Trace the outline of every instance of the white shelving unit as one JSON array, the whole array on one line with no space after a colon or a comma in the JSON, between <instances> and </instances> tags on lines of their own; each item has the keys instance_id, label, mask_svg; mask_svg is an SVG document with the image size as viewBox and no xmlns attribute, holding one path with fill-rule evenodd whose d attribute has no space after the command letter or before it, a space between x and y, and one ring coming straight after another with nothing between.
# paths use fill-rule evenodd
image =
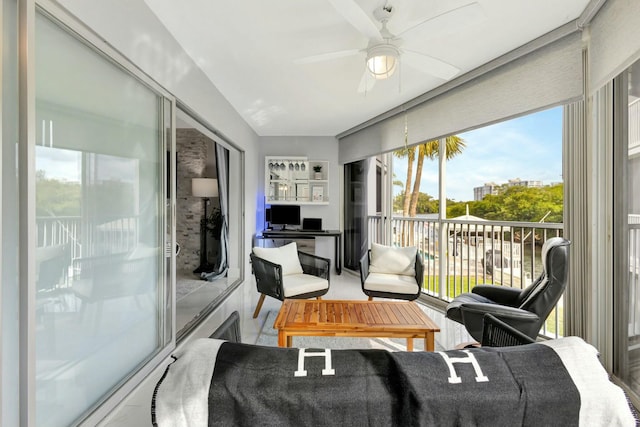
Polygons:
<instances>
[{"instance_id":1,"label":"white shelving unit","mask_svg":"<svg viewBox=\"0 0 640 427\"><path fill-rule=\"evenodd\" d=\"M277 156L265 156L265 196L267 204L329 204L329 162L320 160L310 160L305 157Z\"/></svg>"}]
</instances>

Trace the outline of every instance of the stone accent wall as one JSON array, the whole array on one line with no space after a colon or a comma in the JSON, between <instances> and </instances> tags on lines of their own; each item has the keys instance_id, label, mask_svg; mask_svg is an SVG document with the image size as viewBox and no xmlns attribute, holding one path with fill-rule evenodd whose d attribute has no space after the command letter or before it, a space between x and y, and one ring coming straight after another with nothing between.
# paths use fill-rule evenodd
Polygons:
<instances>
[{"instance_id":1,"label":"stone accent wall","mask_svg":"<svg viewBox=\"0 0 640 427\"><path fill-rule=\"evenodd\" d=\"M195 129L181 129L176 129L177 175L177 184L176 195L177 199L176 226L176 238L181 247L180 253L176 259L177 270L192 271L200 265L200 222L204 213L204 205L203 198L191 196L191 179L202 177L216 177L215 168L215 152L213 148L215 143ZM208 208L208 213L210 213L217 199L213 199Z\"/></svg>"}]
</instances>

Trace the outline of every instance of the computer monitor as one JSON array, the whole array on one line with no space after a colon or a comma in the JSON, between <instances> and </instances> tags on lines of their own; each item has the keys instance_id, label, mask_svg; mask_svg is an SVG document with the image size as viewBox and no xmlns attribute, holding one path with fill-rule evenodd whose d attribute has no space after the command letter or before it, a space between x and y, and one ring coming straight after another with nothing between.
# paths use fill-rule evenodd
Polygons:
<instances>
[{"instance_id":1,"label":"computer monitor","mask_svg":"<svg viewBox=\"0 0 640 427\"><path fill-rule=\"evenodd\" d=\"M276 225L284 228L288 225L293 225L297 226L301 224L300 217L300 205L271 205L270 210L271 221L270 222L272 226Z\"/></svg>"}]
</instances>

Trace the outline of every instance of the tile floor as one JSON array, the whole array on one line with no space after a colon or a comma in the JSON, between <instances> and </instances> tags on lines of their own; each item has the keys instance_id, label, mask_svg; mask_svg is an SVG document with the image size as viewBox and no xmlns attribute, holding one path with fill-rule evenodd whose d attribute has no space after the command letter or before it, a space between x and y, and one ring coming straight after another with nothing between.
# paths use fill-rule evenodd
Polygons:
<instances>
[{"instance_id":1,"label":"tile floor","mask_svg":"<svg viewBox=\"0 0 640 427\"><path fill-rule=\"evenodd\" d=\"M202 280L189 271L178 271L176 274L176 284L178 295L176 305L176 327L178 331L198 316L205 307L221 295L228 286L228 282L226 278L222 278L212 282Z\"/></svg>"}]
</instances>

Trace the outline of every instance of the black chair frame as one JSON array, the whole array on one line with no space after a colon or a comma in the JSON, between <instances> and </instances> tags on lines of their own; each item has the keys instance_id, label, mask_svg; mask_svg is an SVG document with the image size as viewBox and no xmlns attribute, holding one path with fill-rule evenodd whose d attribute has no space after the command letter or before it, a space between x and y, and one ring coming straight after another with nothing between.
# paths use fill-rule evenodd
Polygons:
<instances>
[{"instance_id":1,"label":"black chair frame","mask_svg":"<svg viewBox=\"0 0 640 427\"><path fill-rule=\"evenodd\" d=\"M533 343L537 342L536 341L508 324L502 321L490 313L485 313L483 320L483 334L481 344L482 346L499 347L523 345Z\"/></svg>"},{"instance_id":2,"label":"black chair frame","mask_svg":"<svg viewBox=\"0 0 640 427\"><path fill-rule=\"evenodd\" d=\"M285 299L284 293L282 269L281 265L270 262L251 253L250 256L252 267L252 271L256 280L257 291L261 294L253 318L257 317L266 296L272 297L282 301ZM299 251L298 255L302 269L304 274L312 275L327 280L330 287L330 259L325 258ZM305 299L315 297L319 297L327 293L329 288L288 297L294 299Z\"/></svg>"}]
</instances>

